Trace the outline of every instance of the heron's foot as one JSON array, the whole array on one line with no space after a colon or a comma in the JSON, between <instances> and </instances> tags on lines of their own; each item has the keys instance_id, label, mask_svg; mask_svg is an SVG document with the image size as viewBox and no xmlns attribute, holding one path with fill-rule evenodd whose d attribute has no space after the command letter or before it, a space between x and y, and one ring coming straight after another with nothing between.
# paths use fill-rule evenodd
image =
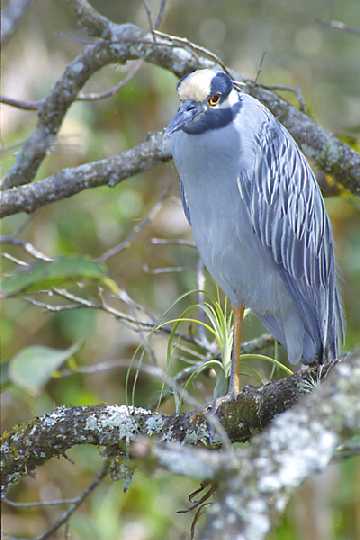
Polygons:
<instances>
[{"instance_id":1,"label":"heron's foot","mask_svg":"<svg viewBox=\"0 0 360 540\"><path fill-rule=\"evenodd\" d=\"M200 515L205 506L212 503L207 500L214 494L217 488L217 483L213 481L208 480L201 483L199 488L193 492L189 494L188 499L190 504L188 508L184 510L177 511L177 513L185 513L194 512L194 516L191 525L191 530L190 539L193 540L195 533L195 528ZM204 491L206 492L199 498L196 498Z\"/></svg>"},{"instance_id":2,"label":"heron's foot","mask_svg":"<svg viewBox=\"0 0 360 540\"><path fill-rule=\"evenodd\" d=\"M190 506L186 509L177 511L177 513L186 513L191 512L195 510L206 503L216 490L217 486L216 482L210 480L206 480L200 484L200 487L196 490L189 494L188 499ZM201 494L200 498L196 498Z\"/></svg>"},{"instance_id":3,"label":"heron's foot","mask_svg":"<svg viewBox=\"0 0 360 540\"><path fill-rule=\"evenodd\" d=\"M208 414L215 414L216 412L222 404L226 402L233 401L234 397L233 392L229 389L227 393L225 395L215 398L209 403L208 404L206 409Z\"/></svg>"}]
</instances>

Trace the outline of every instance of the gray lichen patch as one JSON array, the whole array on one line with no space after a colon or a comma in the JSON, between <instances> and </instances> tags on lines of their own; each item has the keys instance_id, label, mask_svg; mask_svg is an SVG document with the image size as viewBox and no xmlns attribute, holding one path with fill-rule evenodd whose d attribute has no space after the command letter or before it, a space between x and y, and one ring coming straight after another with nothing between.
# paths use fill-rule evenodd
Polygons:
<instances>
[{"instance_id":1,"label":"gray lichen patch","mask_svg":"<svg viewBox=\"0 0 360 540\"><path fill-rule=\"evenodd\" d=\"M87 418L85 426L85 430L96 432L100 435L100 442L105 443L108 435L116 432L119 441L131 442L137 434L141 432L141 427L143 416L151 416L151 411L138 407L124 405L116 406L112 405L104 408L100 414L94 413Z\"/></svg>"},{"instance_id":2,"label":"gray lichen patch","mask_svg":"<svg viewBox=\"0 0 360 540\"><path fill-rule=\"evenodd\" d=\"M306 476L309 470L315 471L323 469L329 462L334 452L337 442L336 436L325 428L318 422L309 423L308 418L304 415L290 411L276 419L268 441L268 447L262 450L256 464L262 472L259 476L259 492L270 494L280 489L287 489L297 486Z\"/></svg>"},{"instance_id":3,"label":"gray lichen patch","mask_svg":"<svg viewBox=\"0 0 360 540\"><path fill-rule=\"evenodd\" d=\"M154 434L157 434L162 432L164 423L163 417L159 414L153 414L147 418L144 425L146 434L150 436Z\"/></svg>"},{"instance_id":4,"label":"gray lichen patch","mask_svg":"<svg viewBox=\"0 0 360 540\"><path fill-rule=\"evenodd\" d=\"M194 429L187 431L184 438L184 443L195 445L201 443L208 444L210 436L209 432L209 428L206 422L204 421L195 426Z\"/></svg>"}]
</instances>

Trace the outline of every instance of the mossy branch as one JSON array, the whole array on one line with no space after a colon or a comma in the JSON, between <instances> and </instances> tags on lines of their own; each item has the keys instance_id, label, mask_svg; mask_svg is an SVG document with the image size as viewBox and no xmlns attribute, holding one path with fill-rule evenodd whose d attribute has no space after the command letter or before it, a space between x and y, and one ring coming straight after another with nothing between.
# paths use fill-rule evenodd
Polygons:
<instances>
[{"instance_id":1,"label":"mossy branch","mask_svg":"<svg viewBox=\"0 0 360 540\"><path fill-rule=\"evenodd\" d=\"M190 412L178 415L167 415L137 407L122 405L103 405L84 407L60 407L51 412L24 425L16 427L9 433L3 433L1 443L2 473L2 491L6 490L10 484L15 483L52 458L64 455L66 451L78 444L90 444L110 448L116 446L120 449L126 443L134 441L137 436L155 437L162 441L213 448L221 446L221 434L217 435L211 420L214 415L222 425L230 441L244 442L250 439L252 435L267 426L274 416L285 411L297 402L301 396L308 392L309 381L318 380L320 376L319 367L311 370L269 383L261 387L246 386L235 400L230 399L221 401L212 409L208 407L203 410Z\"/></svg>"}]
</instances>

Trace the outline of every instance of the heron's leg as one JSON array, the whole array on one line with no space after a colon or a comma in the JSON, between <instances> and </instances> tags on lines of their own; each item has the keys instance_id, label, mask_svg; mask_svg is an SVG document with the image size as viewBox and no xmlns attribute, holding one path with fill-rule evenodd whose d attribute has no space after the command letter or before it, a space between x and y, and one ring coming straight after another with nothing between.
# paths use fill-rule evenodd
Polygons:
<instances>
[{"instance_id":1,"label":"heron's leg","mask_svg":"<svg viewBox=\"0 0 360 540\"><path fill-rule=\"evenodd\" d=\"M229 391L235 396L239 394L240 390L240 355L242 336L242 331L243 319L245 307L243 304L238 307L233 307L234 319L233 342L232 361L230 379Z\"/></svg>"}]
</instances>

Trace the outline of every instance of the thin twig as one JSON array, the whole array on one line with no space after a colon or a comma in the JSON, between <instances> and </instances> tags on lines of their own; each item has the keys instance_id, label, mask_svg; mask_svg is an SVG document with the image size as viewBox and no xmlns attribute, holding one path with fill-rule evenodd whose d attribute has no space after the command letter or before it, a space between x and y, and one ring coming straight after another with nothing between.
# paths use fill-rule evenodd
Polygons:
<instances>
[{"instance_id":1,"label":"thin twig","mask_svg":"<svg viewBox=\"0 0 360 540\"><path fill-rule=\"evenodd\" d=\"M134 240L145 228L145 227L151 223L161 208L165 198L167 195L169 190L166 188L160 196L159 200L154 204L146 216L133 228L125 239L101 255L96 260L100 262L104 262L128 248Z\"/></svg>"},{"instance_id":2,"label":"thin twig","mask_svg":"<svg viewBox=\"0 0 360 540\"><path fill-rule=\"evenodd\" d=\"M112 97L116 94L132 80L144 63L143 60L132 61L131 63L126 75L126 76L110 89L99 93L81 94L76 98L76 101L96 101L106 99Z\"/></svg>"},{"instance_id":3,"label":"thin twig","mask_svg":"<svg viewBox=\"0 0 360 540\"><path fill-rule=\"evenodd\" d=\"M173 333L171 326L164 324L160 324L158 318L148 313L144 314L150 318L150 321L139 320L121 311L107 303L102 295L100 298L100 303L78 295L63 288L54 288L49 292L70 301L74 303L73 309L70 304L60 305L52 305L31 297L27 296L26 300L32 304L52 312L58 312L62 310L75 309L80 307L101 310L121 321L132 329L141 329L148 332L164 333L168 335ZM30 243L14 237L4 235L0 237L0 244L8 244L22 247L26 252L37 260L52 261L53 259L48 256ZM250 353L261 350L265 348L273 343L273 338L268 333L242 344L242 351L245 353ZM184 334L179 332L175 332L175 337L199 347L217 358L218 356L211 343L207 343L200 341L197 337ZM29 263L11 255L7 254L12 261L21 266L27 266ZM130 298L126 291L115 298L125 301L125 295ZM136 305L132 299L131 303Z\"/></svg>"},{"instance_id":4,"label":"thin twig","mask_svg":"<svg viewBox=\"0 0 360 540\"><path fill-rule=\"evenodd\" d=\"M165 10L166 4L166 0L161 0L161 2L158 14L154 23L153 20L152 13L147 1L148 0L143 0L144 9L147 17L150 31L153 37L153 40L155 44L156 42L156 35L155 31L160 27L163 17Z\"/></svg>"},{"instance_id":5,"label":"thin twig","mask_svg":"<svg viewBox=\"0 0 360 540\"><path fill-rule=\"evenodd\" d=\"M165 39L167 39L171 42L170 45L173 46L181 45L182 46L188 47L194 52L204 56L212 61L222 67L223 70L231 76L231 73L229 69L219 56L202 46L197 45L191 42L186 38L172 35L168 34L155 30L155 34Z\"/></svg>"},{"instance_id":6,"label":"thin twig","mask_svg":"<svg viewBox=\"0 0 360 540\"><path fill-rule=\"evenodd\" d=\"M26 110L38 110L42 103L42 100L24 100L16 99L1 95L0 98L0 103L16 108Z\"/></svg>"},{"instance_id":7,"label":"thin twig","mask_svg":"<svg viewBox=\"0 0 360 540\"><path fill-rule=\"evenodd\" d=\"M263 52L260 59L256 74L254 81L254 84L257 84L259 79L262 72L262 69L267 52L268 51L263 51Z\"/></svg>"},{"instance_id":8,"label":"thin twig","mask_svg":"<svg viewBox=\"0 0 360 540\"><path fill-rule=\"evenodd\" d=\"M146 264L143 265L143 270L146 274L155 275L170 273L178 273L182 272L187 269L185 266L175 266L161 267L151 268Z\"/></svg>"},{"instance_id":9,"label":"thin twig","mask_svg":"<svg viewBox=\"0 0 360 540\"><path fill-rule=\"evenodd\" d=\"M360 29L359 27L355 27L349 26L343 23L342 21L336 20L325 21L320 19L316 19L317 23L324 27L343 32L348 33L359 36L360 34Z\"/></svg>"},{"instance_id":10,"label":"thin twig","mask_svg":"<svg viewBox=\"0 0 360 540\"><path fill-rule=\"evenodd\" d=\"M167 0L161 0L159 11L154 23L154 28L157 29L159 28L162 22L164 16Z\"/></svg>"},{"instance_id":11,"label":"thin twig","mask_svg":"<svg viewBox=\"0 0 360 540\"><path fill-rule=\"evenodd\" d=\"M5 8L2 7L1 20L1 37L0 41L2 46L9 40L16 30L22 18L25 14L31 3L31 0L11 0Z\"/></svg>"},{"instance_id":12,"label":"thin twig","mask_svg":"<svg viewBox=\"0 0 360 540\"><path fill-rule=\"evenodd\" d=\"M46 531L39 536L33 540L46 540L52 536L60 527L67 523L72 515L79 507L84 501L98 486L101 482L106 476L108 472L109 468L109 463L110 462L106 461L102 468L95 478L77 499L76 502L71 505L69 509L64 512Z\"/></svg>"},{"instance_id":13,"label":"thin twig","mask_svg":"<svg viewBox=\"0 0 360 540\"><path fill-rule=\"evenodd\" d=\"M299 105L299 110L303 112L307 111L306 110L306 105L305 100L303 96L299 87L294 87L282 84L274 85L266 85L262 84L262 88L269 89L267 90L282 91L294 93L296 97Z\"/></svg>"},{"instance_id":14,"label":"thin twig","mask_svg":"<svg viewBox=\"0 0 360 540\"><path fill-rule=\"evenodd\" d=\"M74 310L75 309L80 309L78 308L80 307L75 304L63 304L59 305L46 303L42 301L40 301L32 297L26 296L23 298L32 305L46 310L50 312L57 313L64 311Z\"/></svg>"},{"instance_id":15,"label":"thin twig","mask_svg":"<svg viewBox=\"0 0 360 540\"><path fill-rule=\"evenodd\" d=\"M195 243L187 240L181 239L171 239L157 238L153 237L155 238L151 238L151 241L152 245L160 246L161 245L177 245L184 246L192 248L196 248L196 247Z\"/></svg>"},{"instance_id":16,"label":"thin twig","mask_svg":"<svg viewBox=\"0 0 360 540\"><path fill-rule=\"evenodd\" d=\"M143 4L144 8L147 18L149 26L150 31L153 37L153 41L156 42L156 36L154 30L155 30L152 18L152 15L151 10L148 5L147 0L143 0Z\"/></svg>"},{"instance_id":17,"label":"thin twig","mask_svg":"<svg viewBox=\"0 0 360 540\"><path fill-rule=\"evenodd\" d=\"M75 504L79 501L79 497L80 496L68 499L63 499L44 501L22 502L18 502L11 500L6 496L3 496L1 500L8 505L15 508L34 508L46 506L58 506L71 504Z\"/></svg>"},{"instance_id":18,"label":"thin twig","mask_svg":"<svg viewBox=\"0 0 360 540\"><path fill-rule=\"evenodd\" d=\"M97 101L110 98L119 92L119 90L126 86L134 77L144 63L143 60L132 61L126 75L126 76L115 85L109 89L98 93L94 92L87 94L81 94L73 101ZM44 100L23 100L11 98L4 96L0 96L0 103L16 108L24 110L38 110L42 105Z\"/></svg>"}]
</instances>

